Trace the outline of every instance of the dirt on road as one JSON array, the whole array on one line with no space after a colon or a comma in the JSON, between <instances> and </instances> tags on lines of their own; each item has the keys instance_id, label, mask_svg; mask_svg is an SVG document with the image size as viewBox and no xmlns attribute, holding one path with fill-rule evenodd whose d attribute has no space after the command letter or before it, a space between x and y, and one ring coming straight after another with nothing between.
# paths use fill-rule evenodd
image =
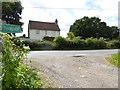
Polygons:
<instances>
[{"instance_id":1,"label":"dirt on road","mask_svg":"<svg viewBox=\"0 0 120 90\"><path fill-rule=\"evenodd\" d=\"M117 68L110 64L105 60L106 55L85 55L71 56L66 55L48 56L43 55L39 56L29 56L29 59L30 57L32 61L32 65L38 66L46 75L58 85L62 88L118 88L118 68Z\"/></svg>"}]
</instances>

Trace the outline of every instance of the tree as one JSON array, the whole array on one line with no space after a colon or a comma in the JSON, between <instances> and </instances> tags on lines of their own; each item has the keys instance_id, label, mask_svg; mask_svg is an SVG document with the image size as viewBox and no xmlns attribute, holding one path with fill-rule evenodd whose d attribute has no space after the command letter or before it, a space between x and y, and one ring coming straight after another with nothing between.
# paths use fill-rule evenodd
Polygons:
<instances>
[{"instance_id":1,"label":"tree","mask_svg":"<svg viewBox=\"0 0 120 90\"><path fill-rule=\"evenodd\" d=\"M7 24L11 24L18 25L22 26L23 24L23 22L20 22L21 16L20 16L22 12L23 8L20 1L18 2L2 2L2 20L5 20Z\"/></svg>"},{"instance_id":2,"label":"tree","mask_svg":"<svg viewBox=\"0 0 120 90\"><path fill-rule=\"evenodd\" d=\"M119 31L118 27L114 26L110 27L112 28L113 36L113 38L118 38L119 36Z\"/></svg>"},{"instance_id":3,"label":"tree","mask_svg":"<svg viewBox=\"0 0 120 90\"><path fill-rule=\"evenodd\" d=\"M102 37L106 38L110 38L110 40L113 36L113 28L112 28L108 26L107 25L105 22L101 22L101 21L102 20L97 17L89 17L91 18L84 16L86 17L84 17L81 19L76 20L73 25L70 26L70 28L69 32L73 32L75 35L76 36L81 36L83 38L87 38L91 37L98 38Z\"/></svg>"}]
</instances>

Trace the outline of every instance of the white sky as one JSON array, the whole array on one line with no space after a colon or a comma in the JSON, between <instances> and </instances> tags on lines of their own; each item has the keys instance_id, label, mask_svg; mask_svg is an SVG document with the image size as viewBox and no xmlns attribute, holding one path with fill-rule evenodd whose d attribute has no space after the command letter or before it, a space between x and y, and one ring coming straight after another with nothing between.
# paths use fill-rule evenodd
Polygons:
<instances>
[{"instance_id":1,"label":"white sky","mask_svg":"<svg viewBox=\"0 0 120 90\"><path fill-rule=\"evenodd\" d=\"M67 35L67 32L69 32L70 25L72 25L75 21L77 19L83 18L85 16L93 17L94 16L98 17L103 21L104 21L110 26L118 26L118 4L119 0L21 0L22 4L22 5L24 8L22 14L22 20L20 21L24 22L23 29L23 34L28 34L28 21L30 20L41 21L50 22L54 22L56 18L57 20L58 18L58 24L61 30L60 35L64 37L68 36ZM46 9L42 7L47 7ZM23 35L21 34L16 34L19 35ZM74 9L72 8L76 8L77 9ZM50 8L52 9L47 9ZM68 9L65 9L66 8Z\"/></svg>"}]
</instances>

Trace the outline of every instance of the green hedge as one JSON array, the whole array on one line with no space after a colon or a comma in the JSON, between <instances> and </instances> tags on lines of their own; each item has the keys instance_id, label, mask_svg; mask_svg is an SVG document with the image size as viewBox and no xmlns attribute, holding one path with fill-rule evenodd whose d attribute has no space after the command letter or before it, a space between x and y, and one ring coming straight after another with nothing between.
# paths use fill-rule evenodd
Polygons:
<instances>
[{"instance_id":1,"label":"green hedge","mask_svg":"<svg viewBox=\"0 0 120 90\"><path fill-rule=\"evenodd\" d=\"M102 49L107 48L106 45L106 41L104 39L100 38L101 39L94 38L90 38L84 39L86 40L79 38L81 37L76 37L71 40L71 39L64 38L60 36L59 36L55 38L54 42L58 43L57 44L57 48L60 49Z\"/></svg>"},{"instance_id":2,"label":"green hedge","mask_svg":"<svg viewBox=\"0 0 120 90\"><path fill-rule=\"evenodd\" d=\"M52 41L56 38L54 37L52 37L46 36L42 39L45 41Z\"/></svg>"},{"instance_id":3,"label":"green hedge","mask_svg":"<svg viewBox=\"0 0 120 90\"><path fill-rule=\"evenodd\" d=\"M86 41L86 46L92 49L103 49L107 48L106 45L106 43L104 39L100 38L101 39L94 38L90 37L92 38L88 38L84 41Z\"/></svg>"},{"instance_id":4,"label":"green hedge","mask_svg":"<svg viewBox=\"0 0 120 90\"><path fill-rule=\"evenodd\" d=\"M30 47L31 50L53 50L55 48L56 44L54 42L46 41L41 41L35 40L33 41L27 40L22 42L24 43L24 44Z\"/></svg>"},{"instance_id":5,"label":"green hedge","mask_svg":"<svg viewBox=\"0 0 120 90\"><path fill-rule=\"evenodd\" d=\"M81 39L80 37L75 37L71 39L62 37L63 36L59 36L55 38L54 41L40 41L36 40L34 41L26 40L28 41L23 41L23 42L25 45L29 45L32 51L33 50L77 50L92 49L113 49L120 48L120 42L119 40L115 40L107 41L103 39L105 38L98 38L100 39L94 38L90 37L92 38Z\"/></svg>"}]
</instances>

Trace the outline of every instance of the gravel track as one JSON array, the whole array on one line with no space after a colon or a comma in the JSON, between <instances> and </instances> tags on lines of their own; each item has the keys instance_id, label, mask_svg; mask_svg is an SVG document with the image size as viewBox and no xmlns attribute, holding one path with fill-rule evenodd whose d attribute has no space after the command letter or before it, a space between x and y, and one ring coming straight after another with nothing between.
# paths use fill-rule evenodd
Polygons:
<instances>
[{"instance_id":1,"label":"gravel track","mask_svg":"<svg viewBox=\"0 0 120 90\"><path fill-rule=\"evenodd\" d=\"M67 55L47 56L43 55L39 56L29 55L29 59L30 57L32 61L32 65L34 65L40 67L43 72L48 75L50 79L54 81L55 83L63 88L118 88L118 68L117 68L110 64L104 59L107 56L105 55L81 55L77 56Z\"/></svg>"}]
</instances>

